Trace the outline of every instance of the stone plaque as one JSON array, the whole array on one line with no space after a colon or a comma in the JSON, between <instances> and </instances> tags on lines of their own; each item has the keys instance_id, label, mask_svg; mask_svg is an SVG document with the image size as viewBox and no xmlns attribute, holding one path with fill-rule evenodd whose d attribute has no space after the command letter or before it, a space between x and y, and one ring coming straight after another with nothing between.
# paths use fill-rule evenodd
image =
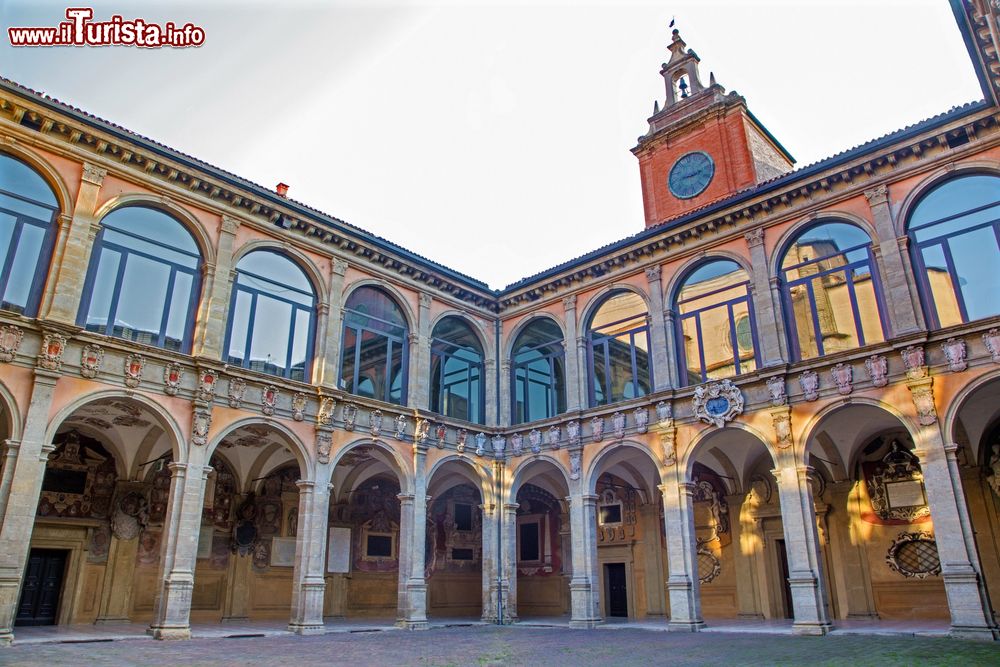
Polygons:
<instances>
[{"instance_id":1,"label":"stone plaque","mask_svg":"<svg viewBox=\"0 0 1000 667\"><path fill-rule=\"evenodd\" d=\"M270 560L270 565L276 567L290 567L294 566L296 542L296 538L292 537L273 537Z\"/></svg>"},{"instance_id":2,"label":"stone plaque","mask_svg":"<svg viewBox=\"0 0 1000 667\"><path fill-rule=\"evenodd\" d=\"M328 555L327 572L332 573L348 573L350 569L351 533L351 529L347 527L329 527L328 550Z\"/></svg>"},{"instance_id":3,"label":"stone plaque","mask_svg":"<svg viewBox=\"0 0 1000 667\"><path fill-rule=\"evenodd\" d=\"M890 508L895 508L919 506L924 506L926 503L923 490L923 484L917 480L911 480L907 481L891 482L885 484Z\"/></svg>"}]
</instances>

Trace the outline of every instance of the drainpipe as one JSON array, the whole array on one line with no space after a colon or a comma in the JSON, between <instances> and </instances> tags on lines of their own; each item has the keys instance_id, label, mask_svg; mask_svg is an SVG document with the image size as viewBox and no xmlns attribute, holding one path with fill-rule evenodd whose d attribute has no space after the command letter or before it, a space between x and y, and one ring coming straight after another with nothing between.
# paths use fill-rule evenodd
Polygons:
<instances>
[{"instance_id":1,"label":"drainpipe","mask_svg":"<svg viewBox=\"0 0 1000 667\"><path fill-rule=\"evenodd\" d=\"M496 575L497 605L497 625L504 625L503 608L504 604L502 587L503 551L502 533L504 517L503 512L503 482L504 460L502 457L495 461L494 470L495 470L496 486L495 498L496 502L496 555L495 560L497 571ZM495 411L498 428L502 422L502 417L500 413L502 403L500 398L502 365L501 364L501 324L498 317L495 322Z\"/></svg>"}]
</instances>

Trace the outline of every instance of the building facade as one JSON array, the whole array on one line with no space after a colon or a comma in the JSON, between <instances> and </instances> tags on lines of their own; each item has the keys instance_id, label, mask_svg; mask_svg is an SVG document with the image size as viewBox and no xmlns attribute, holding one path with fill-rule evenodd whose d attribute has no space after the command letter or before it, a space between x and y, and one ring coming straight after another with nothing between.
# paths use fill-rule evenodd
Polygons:
<instances>
[{"instance_id":1,"label":"building facade","mask_svg":"<svg viewBox=\"0 0 1000 667\"><path fill-rule=\"evenodd\" d=\"M700 80L697 57L675 33L662 72L667 92L636 147L647 219L645 231L498 291L320 212L21 86L0 82L0 292L0 424L4 445L0 490L0 641L12 642L18 624L146 622L156 638L187 638L191 623L286 618L296 633L320 632L326 618L393 617L406 628L426 627L429 617L473 617L493 621L562 616L585 628L607 617L660 618L673 629L694 631L716 618L793 619L796 632L823 635L841 619L943 619L960 637L999 638L992 599L1000 598L1000 277L1000 94L997 9L982 0L954 0L955 14L986 97L802 169L733 92Z\"/></svg>"}]
</instances>

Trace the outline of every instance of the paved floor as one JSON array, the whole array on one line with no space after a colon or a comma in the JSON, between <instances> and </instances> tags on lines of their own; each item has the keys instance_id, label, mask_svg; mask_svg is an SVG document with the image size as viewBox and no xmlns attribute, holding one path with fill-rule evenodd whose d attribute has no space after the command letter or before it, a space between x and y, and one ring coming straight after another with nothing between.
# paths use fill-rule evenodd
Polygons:
<instances>
[{"instance_id":1,"label":"paved floor","mask_svg":"<svg viewBox=\"0 0 1000 667\"><path fill-rule=\"evenodd\" d=\"M521 665L563 667L638 665L820 665L1000 665L1000 644L929 637L858 635L816 637L732 632L728 634L652 632L632 626L612 625L594 630L567 630L556 627L505 627L473 625L461 627L441 627L422 632L338 632L317 636L297 637L286 633L236 638L198 638L186 641L99 641L95 643L20 643L0 651L0 664L30 667L165 665L191 665L201 667L269 665L368 667L385 665L425 667Z\"/></svg>"}]
</instances>

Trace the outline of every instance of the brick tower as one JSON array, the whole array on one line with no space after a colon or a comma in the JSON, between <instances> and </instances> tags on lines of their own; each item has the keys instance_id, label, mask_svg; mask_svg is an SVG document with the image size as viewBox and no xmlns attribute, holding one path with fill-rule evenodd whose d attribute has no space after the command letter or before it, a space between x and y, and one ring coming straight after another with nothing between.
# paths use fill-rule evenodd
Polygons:
<instances>
[{"instance_id":1,"label":"brick tower","mask_svg":"<svg viewBox=\"0 0 1000 667\"><path fill-rule=\"evenodd\" d=\"M735 92L727 93L711 73L708 87L701 82L699 74L699 58L693 50L688 50L678 31L674 30L669 48L671 55L660 71L666 86L666 100L662 110L657 101L646 133L632 150L639 160L642 185L646 228L655 225L738 191L789 171L795 161L792 157L747 108L746 100Z\"/></svg>"}]
</instances>

